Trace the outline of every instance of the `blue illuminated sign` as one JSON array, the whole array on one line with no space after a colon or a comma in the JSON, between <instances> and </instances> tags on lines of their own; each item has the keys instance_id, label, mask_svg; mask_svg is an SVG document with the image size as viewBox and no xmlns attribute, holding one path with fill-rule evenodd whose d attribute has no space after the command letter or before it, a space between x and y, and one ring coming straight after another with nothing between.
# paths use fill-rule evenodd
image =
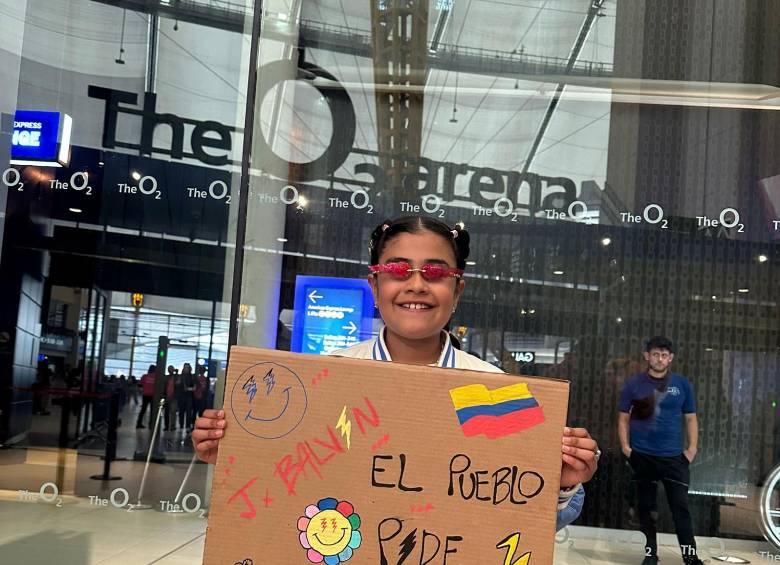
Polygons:
<instances>
[{"instance_id":1,"label":"blue illuminated sign","mask_svg":"<svg viewBox=\"0 0 780 565\"><path fill-rule=\"evenodd\" d=\"M370 337L374 315L373 297L367 279L353 279L328 277L296 276L295 302L291 351L315 354L328 354L336 350L351 346Z\"/></svg>"},{"instance_id":2,"label":"blue illuminated sign","mask_svg":"<svg viewBox=\"0 0 780 565\"><path fill-rule=\"evenodd\" d=\"M56 112L44 111L16 110L14 118L12 137L11 158L11 164L37 164L59 166L67 163L69 158L71 127L72 121L69 116Z\"/></svg>"}]
</instances>

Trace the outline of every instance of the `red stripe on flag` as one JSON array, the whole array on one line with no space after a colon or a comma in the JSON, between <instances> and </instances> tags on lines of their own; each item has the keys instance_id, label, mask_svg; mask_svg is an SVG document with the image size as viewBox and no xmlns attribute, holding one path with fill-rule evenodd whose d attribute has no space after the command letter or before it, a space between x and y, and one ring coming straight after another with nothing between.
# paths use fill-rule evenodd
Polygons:
<instances>
[{"instance_id":1,"label":"red stripe on flag","mask_svg":"<svg viewBox=\"0 0 780 565\"><path fill-rule=\"evenodd\" d=\"M522 431L543 423L545 420L544 412L541 406L519 410L502 416L476 416L470 419L461 426L466 437L471 437L477 435L483 434L490 439L494 439L502 437Z\"/></svg>"}]
</instances>

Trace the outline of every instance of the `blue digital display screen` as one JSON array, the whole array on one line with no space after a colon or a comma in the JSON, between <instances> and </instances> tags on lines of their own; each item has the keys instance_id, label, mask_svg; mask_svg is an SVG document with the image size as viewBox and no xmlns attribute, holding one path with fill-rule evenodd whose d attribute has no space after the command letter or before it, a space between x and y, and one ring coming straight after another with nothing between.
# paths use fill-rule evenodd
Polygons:
<instances>
[{"instance_id":1,"label":"blue digital display screen","mask_svg":"<svg viewBox=\"0 0 780 565\"><path fill-rule=\"evenodd\" d=\"M16 110L14 118L11 155L11 159L21 159L51 161L57 157L58 149L58 139L61 117L60 112Z\"/></svg>"},{"instance_id":2,"label":"blue digital display screen","mask_svg":"<svg viewBox=\"0 0 780 565\"><path fill-rule=\"evenodd\" d=\"M325 277L299 276L296 279L293 325L291 351L314 354L328 354L334 351L348 347L370 337L374 315L373 297L368 282L364 279L352 279Z\"/></svg>"}]
</instances>

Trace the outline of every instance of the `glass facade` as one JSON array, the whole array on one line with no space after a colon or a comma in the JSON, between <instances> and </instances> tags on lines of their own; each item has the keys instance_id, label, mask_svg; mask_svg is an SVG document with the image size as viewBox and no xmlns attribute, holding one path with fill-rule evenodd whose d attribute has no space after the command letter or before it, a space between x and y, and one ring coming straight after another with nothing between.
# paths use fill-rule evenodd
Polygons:
<instances>
[{"instance_id":1,"label":"glass facade","mask_svg":"<svg viewBox=\"0 0 780 565\"><path fill-rule=\"evenodd\" d=\"M587 427L603 450L597 475L587 484L584 511L557 539L556 563L639 563L644 553L635 481L618 439L618 399L628 378L647 369L642 353L647 338L664 334L676 344L674 370L688 377L695 395L699 432L688 497L700 558L780 560L780 417L776 406L780 389L780 5L770 1L462 0L346 2L342 0L0 0L0 174L0 562L134 563L199 562L207 520L211 470L195 460L188 430L195 412L221 403L229 345L237 344L319 354L377 335L382 323L370 302L355 319L343 318L343 304L362 304L361 282L367 276L369 234L383 219L422 214L465 226L472 238L465 292L452 323L463 349L511 373L571 380L569 424ZM658 523L661 559L680 559L671 512L661 496ZM335 298L310 321L305 299L330 283Z\"/></svg>"}]
</instances>

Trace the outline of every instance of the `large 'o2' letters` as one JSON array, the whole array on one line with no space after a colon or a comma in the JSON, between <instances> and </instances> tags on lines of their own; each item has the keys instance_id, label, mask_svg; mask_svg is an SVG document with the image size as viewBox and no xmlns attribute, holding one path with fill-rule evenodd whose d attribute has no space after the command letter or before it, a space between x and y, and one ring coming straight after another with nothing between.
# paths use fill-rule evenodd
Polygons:
<instances>
[{"instance_id":1,"label":"large 'o2' letters","mask_svg":"<svg viewBox=\"0 0 780 565\"><path fill-rule=\"evenodd\" d=\"M260 168L274 176L296 182L303 182L323 179L333 173L343 164L350 152L355 138L356 126L356 116L348 93L332 74L311 63L301 62L296 70L290 61L275 61L258 68L258 101L262 101L267 93L277 84L286 80L297 80L321 77L331 82L327 85L322 85L315 82L310 83L323 96L329 107L334 124L332 137L324 153L316 159L303 163L291 163L276 155L260 132L255 138L259 148Z\"/></svg>"}]
</instances>

